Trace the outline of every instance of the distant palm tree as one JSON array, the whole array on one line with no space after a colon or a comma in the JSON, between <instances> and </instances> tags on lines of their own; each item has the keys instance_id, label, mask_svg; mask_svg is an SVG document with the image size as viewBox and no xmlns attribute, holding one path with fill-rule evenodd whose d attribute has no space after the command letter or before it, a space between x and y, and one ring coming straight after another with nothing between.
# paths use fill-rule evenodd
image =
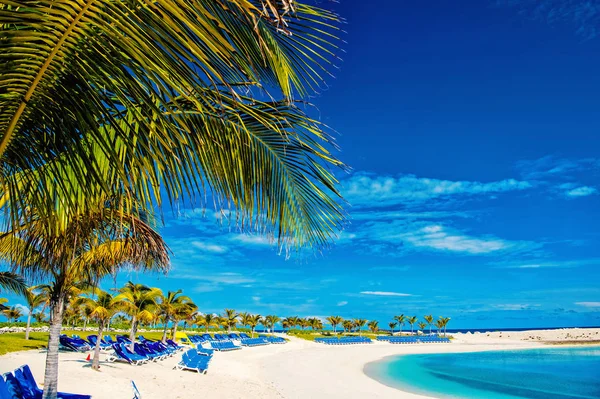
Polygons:
<instances>
[{"instance_id":1,"label":"distant palm tree","mask_svg":"<svg viewBox=\"0 0 600 399\"><path fill-rule=\"evenodd\" d=\"M429 333L431 336L431 327L433 323L433 316L431 315L425 315L424 318L426 322L429 327Z\"/></svg>"},{"instance_id":2,"label":"distant palm tree","mask_svg":"<svg viewBox=\"0 0 600 399\"><path fill-rule=\"evenodd\" d=\"M379 330L378 321L373 320L368 323L368 327L371 331L371 332L375 333Z\"/></svg>"},{"instance_id":3,"label":"distant palm tree","mask_svg":"<svg viewBox=\"0 0 600 399\"><path fill-rule=\"evenodd\" d=\"M310 326L310 322L305 318L300 318L298 324L304 332L305 328L306 328Z\"/></svg>"},{"instance_id":4,"label":"distant palm tree","mask_svg":"<svg viewBox=\"0 0 600 399\"><path fill-rule=\"evenodd\" d=\"M391 331L391 335L395 334L394 333L394 329L397 325L397 323L395 322L391 322L387 325L389 325Z\"/></svg>"},{"instance_id":5,"label":"distant palm tree","mask_svg":"<svg viewBox=\"0 0 600 399\"><path fill-rule=\"evenodd\" d=\"M231 333L232 328L235 328L237 324L238 320L238 313L233 309L225 309L222 317L225 319L226 323L227 333Z\"/></svg>"},{"instance_id":6,"label":"distant palm tree","mask_svg":"<svg viewBox=\"0 0 600 399\"><path fill-rule=\"evenodd\" d=\"M344 320L342 323L342 325L344 329L345 332L350 332L354 327L354 322L351 320Z\"/></svg>"},{"instance_id":7,"label":"distant palm tree","mask_svg":"<svg viewBox=\"0 0 600 399\"><path fill-rule=\"evenodd\" d=\"M334 334L337 332L336 329L337 325L341 324L343 322L343 318L340 316L328 316L326 320L332 326Z\"/></svg>"},{"instance_id":8,"label":"distant palm tree","mask_svg":"<svg viewBox=\"0 0 600 399\"><path fill-rule=\"evenodd\" d=\"M189 297L182 295L182 290L180 289L176 291L168 291L167 295L162 294L157 298L159 303L157 308L164 321L163 333L161 341L165 344L167 337L167 331L169 322L174 321L178 312L180 312L193 302Z\"/></svg>"},{"instance_id":9,"label":"distant palm tree","mask_svg":"<svg viewBox=\"0 0 600 399\"><path fill-rule=\"evenodd\" d=\"M365 319L354 319L354 326L358 329L359 335L360 336L361 336L362 328L363 327L367 324L367 320Z\"/></svg>"},{"instance_id":10,"label":"distant palm tree","mask_svg":"<svg viewBox=\"0 0 600 399\"><path fill-rule=\"evenodd\" d=\"M249 321L252 315L250 313L246 312L243 312L239 314L239 320L241 325L245 327L249 326Z\"/></svg>"},{"instance_id":11,"label":"distant palm tree","mask_svg":"<svg viewBox=\"0 0 600 399\"><path fill-rule=\"evenodd\" d=\"M260 324L262 319L261 315L257 314L253 315L251 315L248 320L248 325L250 326L251 330L251 337L254 338L254 334L256 327Z\"/></svg>"},{"instance_id":12,"label":"distant palm tree","mask_svg":"<svg viewBox=\"0 0 600 399\"><path fill-rule=\"evenodd\" d=\"M17 322L19 318L23 315L21 309L15 306L13 306L3 311L4 316L5 316L10 323L11 319L13 322Z\"/></svg>"},{"instance_id":13,"label":"distant palm tree","mask_svg":"<svg viewBox=\"0 0 600 399\"><path fill-rule=\"evenodd\" d=\"M173 324L171 334L173 339L175 339L179 323L182 321L186 321L191 319L198 308L194 303L190 301L184 301L181 305L176 307L172 316Z\"/></svg>"},{"instance_id":14,"label":"distant palm tree","mask_svg":"<svg viewBox=\"0 0 600 399\"><path fill-rule=\"evenodd\" d=\"M26 291L25 297L28 307L28 314L26 330L25 335L25 340L28 340L30 335L30 329L31 319L36 308L42 305L47 301L44 295L35 292L36 287L29 287Z\"/></svg>"},{"instance_id":15,"label":"distant palm tree","mask_svg":"<svg viewBox=\"0 0 600 399\"><path fill-rule=\"evenodd\" d=\"M79 307L79 312L84 321L83 328L83 332L87 331L87 324L89 320L92 316L93 310L88 306L84 305Z\"/></svg>"},{"instance_id":16,"label":"distant palm tree","mask_svg":"<svg viewBox=\"0 0 600 399\"><path fill-rule=\"evenodd\" d=\"M418 327L421 331L425 331L424 330L427 326L428 325L424 322L420 322L418 323Z\"/></svg>"},{"instance_id":17,"label":"distant palm tree","mask_svg":"<svg viewBox=\"0 0 600 399\"><path fill-rule=\"evenodd\" d=\"M109 321L121 308L122 302L109 293L100 289L96 288L90 290L76 300L76 304L80 305L92 310L91 313L91 317L95 318L98 322L98 326L97 341L94 350L94 355L92 363L92 369L97 370L99 369L100 350L100 344L103 337L103 332Z\"/></svg>"},{"instance_id":18,"label":"distant palm tree","mask_svg":"<svg viewBox=\"0 0 600 399\"><path fill-rule=\"evenodd\" d=\"M158 305L157 301L162 296L162 291L157 288L152 288L142 284L135 284L130 281L118 291L120 292L114 299L120 303L124 312L131 316L131 326L129 338L131 341L131 351L135 341L135 336L139 322L148 322L152 320L154 316L154 312Z\"/></svg>"},{"instance_id":19,"label":"distant palm tree","mask_svg":"<svg viewBox=\"0 0 600 399\"><path fill-rule=\"evenodd\" d=\"M418 319L417 316L412 316L407 319L407 320L411 327L411 334L414 334L414 324L417 323Z\"/></svg>"},{"instance_id":20,"label":"distant palm tree","mask_svg":"<svg viewBox=\"0 0 600 399\"><path fill-rule=\"evenodd\" d=\"M219 323L218 322L218 316L208 313L209 314L205 314L198 317L197 323L205 328L205 332L208 333L210 327L218 327Z\"/></svg>"},{"instance_id":21,"label":"distant palm tree","mask_svg":"<svg viewBox=\"0 0 600 399\"><path fill-rule=\"evenodd\" d=\"M442 325L444 333L444 337L446 337L446 328L449 321L451 320L450 317L444 317L440 316L441 325Z\"/></svg>"},{"instance_id":22,"label":"distant palm tree","mask_svg":"<svg viewBox=\"0 0 600 399\"><path fill-rule=\"evenodd\" d=\"M444 323L442 319L438 319L435 323L435 325L437 329L437 332L438 336L440 334L440 330L444 327Z\"/></svg>"},{"instance_id":23,"label":"distant palm tree","mask_svg":"<svg viewBox=\"0 0 600 399\"><path fill-rule=\"evenodd\" d=\"M275 324L276 324L281 320L278 316L274 315L267 315L264 319L265 326L273 333Z\"/></svg>"},{"instance_id":24,"label":"distant palm tree","mask_svg":"<svg viewBox=\"0 0 600 399\"><path fill-rule=\"evenodd\" d=\"M404 314L400 314L402 315L394 316L394 320L396 320L398 324L399 328L399 334L402 335L402 330L406 320L406 316Z\"/></svg>"},{"instance_id":25,"label":"distant palm tree","mask_svg":"<svg viewBox=\"0 0 600 399\"><path fill-rule=\"evenodd\" d=\"M297 324L297 317L286 317L282 322L282 327L285 329L289 329L294 328Z\"/></svg>"},{"instance_id":26,"label":"distant palm tree","mask_svg":"<svg viewBox=\"0 0 600 399\"><path fill-rule=\"evenodd\" d=\"M46 316L43 312L37 312L32 315L34 319L37 323L41 323L45 320Z\"/></svg>"}]
</instances>

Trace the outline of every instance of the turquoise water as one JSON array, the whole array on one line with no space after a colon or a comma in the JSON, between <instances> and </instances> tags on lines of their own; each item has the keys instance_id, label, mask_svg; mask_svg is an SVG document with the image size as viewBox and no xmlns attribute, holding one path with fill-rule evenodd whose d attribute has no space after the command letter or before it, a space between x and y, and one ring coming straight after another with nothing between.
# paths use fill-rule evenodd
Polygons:
<instances>
[{"instance_id":1,"label":"turquoise water","mask_svg":"<svg viewBox=\"0 0 600 399\"><path fill-rule=\"evenodd\" d=\"M408 355L390 358L365 366L365 373L387 385L409 391L439 398L510 399L518 398L539 399L570 399L575 398L596 399L600 398L600 346L592 347L560 348L548 348L529 350L482 352L468 353Z\"/></svg>"}]
</instances>

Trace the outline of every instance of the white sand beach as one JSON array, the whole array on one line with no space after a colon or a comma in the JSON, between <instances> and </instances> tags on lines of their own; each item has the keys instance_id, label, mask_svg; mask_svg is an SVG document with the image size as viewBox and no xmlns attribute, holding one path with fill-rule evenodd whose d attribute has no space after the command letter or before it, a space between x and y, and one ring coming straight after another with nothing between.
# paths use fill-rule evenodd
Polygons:
<instances>
[{"instance_id":1,"label":"white sand beach","mask_svg":"<svg viewBox=\"0 0 600 399\"><path fill-rule=\"evenodd\" d=\"M396 345L380 342L367 345L328 346L294 338L284 345L271 345L215 354L207 375L172 369L177 362L177 357L140 366L133 366L122 363L103 363L100 372L92 371L85 359L88 354L61 352L59 386L60 391L91 394L94 399L110 399L131 397L130 380L135 381L144 399L194 398L200 395L209 398L342 398L366 397L373 398L423 398L423 396L406 393L382 384L366 376L363 371L365 364L389 356L405 354L479 351L539 347L547 341L592 341L600 339L600 329L566 329L558 330L471 334L455 334L453 342L449 344ZM29 364L39 384L43 381L45 354L42 350L11 353L0 357L0 373L10 371L24 364Z\"/></svg>"}]
</instances>

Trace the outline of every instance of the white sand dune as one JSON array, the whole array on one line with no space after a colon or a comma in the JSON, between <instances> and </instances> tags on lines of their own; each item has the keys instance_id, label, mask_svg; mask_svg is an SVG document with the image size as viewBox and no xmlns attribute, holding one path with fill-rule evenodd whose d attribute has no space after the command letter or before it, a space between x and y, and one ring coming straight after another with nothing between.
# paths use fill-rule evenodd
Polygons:
<instances>
[{"instance_id":1,"label":"white sand dune","mask_svg":"<svg viewBox=\"0 0 600 399\"><path fill-rule=\"evenodd\" d=\"M85 360L86 354L61 352L59 386L61 391L92 394L94 399L118 399L131 397L130 380L135 381L144 399L166 399L206 397L211 398L288 398L292 399L301 398L423 398L423 396L402 392L373 380L363 373L364 364L389 356L416 353L462 352L536 347L542 345L539 341L582 340L597 340L600 336L600 329L571 329L510 333L468 334L457 334L451 344L394 345L380 342L367 345L328 346L294 338L286 345L271 345L215 354L207 375L190 372L173 370L177 357L140 366L132 366L122 363L103 363L99 372L93 371ZM0 372L10 371L24 364L29 364L38 382L43 382L45 355L44 351L28 351L8 354L0 357Z\"/></svg>"}]
</instances>

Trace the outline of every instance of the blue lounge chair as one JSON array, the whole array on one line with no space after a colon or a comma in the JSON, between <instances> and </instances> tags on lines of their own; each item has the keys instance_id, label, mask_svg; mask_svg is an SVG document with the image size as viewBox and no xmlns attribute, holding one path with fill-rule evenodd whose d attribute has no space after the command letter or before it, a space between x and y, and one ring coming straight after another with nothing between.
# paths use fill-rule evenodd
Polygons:
<instances>
[{"instance_id":1,"label":"blue lounge chair","mask_svg":"<svg viewBox=\"0 0 600 399\"><path fill-rule=\"evenodd\" d=\"M212 357L198 355L195 349L191 349L186 352L182 354L182 359L175 367L176 369L183 370L191 370L200 373L206 374L210 361Z\"/></svg>"},{"instance_id":2,"label":"blue lounge chair","mask_svg":"<svg viewBox=\"0 0 600 399\"><path fill-rule=\"evenodd\" d=\"M131 344L131 341L128 336L124 335L116 335L117 342L120 343Z\"/></svg>"},{"instance_id":3,"label":"blue lounge chair","mask_svg":"<svg viewBox=\"0 0 600 399\"><path fill-rule=\"evenodd\" d=\"M96 346L97 340L97 335L88 335L87 337L87 341L89 342L92 347L92 348ZM111 348L111 344L107 343L103 338L101 341L100 339L100 349L103 350L107 350Z\"/></svg>"},{"instance_id":4,"label":"blue lounge chair","mask_svg":"<svg viewBox=\"0 0 600 399\"><path fill-rule=\"evenodd\" d=\"M240 338L250 339L251 337L249 336L245 333L241 333L239 334Z\"/></svg>"},{"instance_id":5,"label":"blue lounge chair","mask_svg":"<svg viewBox=\"0 0 600 399\"><path fill-rule=\"evenodd\" d=\"M111 335L104 335L103 338L107 343L111 345L117 343L112 337Z\"/></svg>"},{"instance_id":6,"label":"blue lounge chair","mask_svg":"<svg viewBox=\"0 0 600 399\"><path fill-rule=\"evenodd\" d=\"M69 337L65 335L61 335L59 338L59 342L62 347L70 350L79 352L83 352L91 350L91 348L88 343L80 339L74 339Z\"/></svg>"},{"instance_id":7,"label":"blue lounge chair","mask_svg":"<svg viewBox=\"0 0 600 399\"><path fill-rule=\"evenodd\" d=\"M9 386L8 386L6 381L5 380L1 375L0 377L0 399L12 399L13 397L9 390Z\"/></svg>"},{"instance_id":8,"label":"blue lounge chair","mask_svg":"<svg viewBox=\"0 0 600 399\"><path fill-rule=\"evenodd\" d=\"M41 399L42 397L43 390L39 388L31 371L28 365L24 365L14 371L14 378L19 386L22 394L21 399ZM57 397L60 399L90 399L91 395L86 395L58 392Z\"/></svg>"},{"instance_id":9,"label":"blue lounge chair","mask_svg":"<svg viewBox=\"0 0 600 399\"><path fill-rule=\"evenodd\" d=\"M136 353L133 353L128 350L125 345L121 344L113 344L114 353L108 356L106 360L109 362L120 361L124 361L136 365L140 365L147 362L149 360L148 357L142 356Z\"/></svg>"},{"instance_id":10,"label":"blue lounge chair","mask_svg":"<svg viewBox=\"0 0 600 399\"><path fill-rule=\"evenodd\" d=\"M134 396L133 399L142 399L141 393L139 391L134 381L132 380L131 379L131 383L133 391Z\"/></svg>"},{"instance_id":11,"label":"blue lounge chair","mask_svg":"<svg viewBox=\"0 0 600 399\"><path fill-rule=\"evenodd\" d=\"M206 340L211 340L213 339L211 335L207 333L203 334L200 336Z\"/></svg>"}]
</instances>

